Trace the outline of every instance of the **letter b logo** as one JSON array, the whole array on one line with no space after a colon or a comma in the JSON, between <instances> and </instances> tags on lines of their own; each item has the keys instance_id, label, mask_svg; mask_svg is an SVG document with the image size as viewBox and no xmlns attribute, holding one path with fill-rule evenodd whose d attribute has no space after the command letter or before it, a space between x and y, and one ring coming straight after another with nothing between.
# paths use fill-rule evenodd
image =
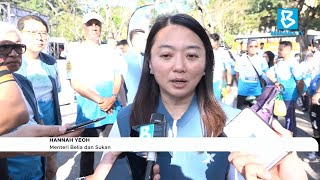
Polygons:
<instances>
[{"instance_id":1,"label":"letter b logo","mask_svg":"<svg viewBox=\"0 0 320 180\"><path fill-rule=\"evenodd\" d=\"M298 9L296 8L292 8L284 9L281 8L277 9L277 28L280 30L294 30L298 29Z\"/></svg>"},{"instance_id":2,"label":"letter b logo","mask_svg":"<svg viewBox=\"0 0 320 180\"><path fill-rule=\"evenodd\" d=\"M139 137L144 138L148 138L153 137L154 133L154 124L150 124L150 125L141 126L140 128L140 132Z\"/></svg>"}]
</instances>

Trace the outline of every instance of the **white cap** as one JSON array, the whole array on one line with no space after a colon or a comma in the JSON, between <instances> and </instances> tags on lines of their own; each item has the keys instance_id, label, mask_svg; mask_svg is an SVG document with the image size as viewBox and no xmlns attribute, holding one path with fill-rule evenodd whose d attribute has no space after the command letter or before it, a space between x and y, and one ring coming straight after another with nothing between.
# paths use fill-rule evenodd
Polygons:
<instances>
[{"instance_id":1,"label":"white cap","mask_svg":"<svg viewBox=\"0 0 320 180\"><path fill-rule=\"evenodd\" d=\"M103 19L101 15L97 13L93 12L90 12L88 13L83 16L83 21L82 19L83 24L85 24L89 21L93 19L95 19L101 22L102 24L103 20Z\"/></svg>"}]
</instances>

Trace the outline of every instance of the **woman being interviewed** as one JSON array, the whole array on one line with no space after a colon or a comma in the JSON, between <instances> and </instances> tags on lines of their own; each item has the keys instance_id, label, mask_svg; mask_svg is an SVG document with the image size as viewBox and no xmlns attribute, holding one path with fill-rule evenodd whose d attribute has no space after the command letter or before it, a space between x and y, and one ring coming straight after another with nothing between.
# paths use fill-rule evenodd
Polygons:
<instances>
[{"instance_id":1,"label":"woman being interviewed","mask_svg":"<svg viewBox=\"0 0 320 180\"><path fill-rule=\"evenodd\" d=\"M223 110L214 97L212 88L213 70L213 53L210 41L205 31L202 27L196 20L189 16L184 14L179 14L171 16L163 16L158 18L152 28L148 37L145 52L142 74L137 94L133 104L122 109L118 115L118 119L111 134L111 137L118 129L121 137L130 137L131 126L145 124L149 123L150 115L155 112L164 114L169 124L169 137L216 137L220 135L226 122L227 117L232 118L240 111L224 106ZM160 167L160 177L163 179L225 179L228 173L229 167L228 157L229 153L225 152L162 152L158 154L157 163ZM247 164L251 166L256 162L244 154L236 153L232 153L229 157L234 166L245 176L253 174L257 176L256 178L264 178L264 174L255 169L261 169L262 165L258 165L254 164L254 169L249 171L244 171ZM227 116L224 112L228 112Z\"/></svg>"}]
</instances>

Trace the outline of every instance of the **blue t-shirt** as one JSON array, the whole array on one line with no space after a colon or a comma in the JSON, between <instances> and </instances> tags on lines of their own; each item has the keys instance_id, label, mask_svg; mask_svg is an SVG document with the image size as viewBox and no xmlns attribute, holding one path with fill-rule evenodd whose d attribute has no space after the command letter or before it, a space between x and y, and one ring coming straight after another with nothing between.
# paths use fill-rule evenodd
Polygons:
<instances>
[{"instance_id":1,"label":"blue t-shirt","mask_svg":"<svg viewBox=\"0 0 320 180\"><path fill-rule=\"evenodd\" d=\"M283 92L283 96L284 100L289 101L293 101L297 100L298 96L297 85L296 81L301 80L302 78L303 72L301 67L297 61L293 59L290 59L285 61L281 59L279 59L277 64L274 67L274 72L276 76L278 82L282 84L286 90Z\"/></svg>"},{"instance_id":2,"label":"blue t-shirt","mask_svg":"<svg viewBox=\"0 0 320 180\"><path fill-rule=\"evenodd\" d=\"M198 179L196 180L211 179L224 180L228 176L229 166L228 158L229 152L159 152L157 159L157 163L160 167L160 175L162 179L176 180L185 179ZM164 114L169 126L169 136L178 137L203 137L203 128L199 111L197 98L195 95L187 110L180 119L175 122L168 112L160 99L156 112L159 113ZM121 110L117 118L117 122L113 128L118 128L122 137L130 137L130 122L131 104ZM226 111L230 120L240 112L230 107Z\"/></svg>"},{"instance_id":3,"label":"blue t-shirt","mask_svg":"<svg viewBox=\"0 0 320 180\"><path fill-rule=\"evenodd\" d=\"M44 175L44 169L41 156L17 156L13 157L7 158L8 164L8 173L11 180L41 180ZM28 102L26 103L29 114L29 120L27 124L31 124L33 125L37 124L37 123L34 118L34 113L29 103ZM16 128L18 129L25 125L23 125Z\"/></svg>"},{"instance_id":4,"label":"blue t-shirt","mask_svg":"<svg viewBox=\"0 0 320 180\"><path fill-rule=\"evenodd\" d=\"M308 91L308 92L310 96L314 95L314 94L317 90L319 86L320 82L320 53L318 50L314 55L314 57L312 65L311 80L310 85Z\"/></svg>"},{"instance_id":5,"label":"blue t-shirt","mask_svg":"<svg viewBox=\"0 0 320 180\"><path fill-rule=\"evenodd\" d=\"M309 96L313 96L316 92L320 84L320 74L319 74L311 80L310 85L308 88L308 90Z\"/></svg>"},{"instance_id":6,"label":"blue t-shirt","mask_svg":"<svg viewBox=\"0 0 320 180\"><path fill-rule=\"evenodd\" d=\"M78 95L77 98L77 113L76 124L78 124L91 120L104 116L106 116L106 118L91 125L86 126L85 128L99 127L104 125L107 124L113 124L116 119L118 112L121 108L121 104L117 99L115 103L114 104L114 109L112 114L106 114L105 112L101 111L99 107L96 102L90 100L82 96ZM99 96L105 97L109 97L112 96L112 91L113 83L111 82L101 82L101 84L96 86L95 91L99 92Z\"/></svg>"},{"instance_id":7,"label":"blue t-shirt","mask_svg":"<svg viewBox=\"0 0 320 180\"><path fill-rule=\"evenodd\" d=\"M71 70L70 76L72 80L78 81L84 86L95 92L102 97L111 97L115 78L121 76L122 73L120 65L121 65L122 59L117 52L113 49L105 45L96 46L92 46L82 43L77 46L73 51L69 51L68 55L71 65ZM97 103L86 98L78 94L77 97L77 113L76 124L82 123L94 119L99 118L106 115L107 117L100 121L85 127L88 128L99 127L108 124L113 124L116 119L118 111L121 109L121 104L117 99L114 105L114 109L112 114L107 114L101 110Z\"/></svg>"},{"instance_id":8,"label":"blue t-shirt","mask_svg":"<svg viewBox=\"0 0 320 180\"><path fill-rule=\"evenodd\" d=\"M232 75L236 75L235 66L236 62L235 61L231 59L230 61L231 69L231 73Z\"/></svg>"},{"instance_id":9,"label":"blue t-shirt","mask_svg":"<svg viewBox=\"0 0 320 180\"><path fill-rule=\"evenodd\" d=\"M313 95L317 88L318 82L319 66L319 59L318 61L315 59L311 59L313 60L306 60L300 63L301 68L302 72L302 78L305 84L308 89L308 91L309 95Z\"/></svg>"},{"instance_id":10,"label":"blue t-shirt","mask_svg":"<svg viewBox=\"0 0 320 180\"><path fill-rule=\"evenodd\" d=\"M214 54L214 67L213 82L219 81L223 81L224 80L224 76L226 68L229 66L231 66L231 58L227 51L220 47L216 50L213 50Z\"/></svg>"},{"instance_id":11,"label":"blue t-shirt","mask_svg":"<svg viewBox=\"0 0 320 180\"><path fill-rule=\"evenodd\" d=\"M214 94L217 100L220 101L221 99L221 92L222 88L226 86L225 78L224 78L227 67L230 67L231 65L231 58L228 52L221 47L216 50L213 50L214 54L214 63L213 82L213 86Z\"/></svg>"},{"instance_id":12,"label":"blue t-shirt","mask_svg":"<svg viewBox=\"0 0 320 180\"><path fill-rule=\"evenodd\" d=\"M123 76L128 92L127 93L127 103L129 104L133 103L134 98L137 92L141 76L142 70L143 60L143 56L140 54L131 49L129 49L129 51L124 54L124 58L128 68L127 71Z\"/></svg>"},{"instance_id":13,"label":"blue t-shirt","mask_svg":"<svg viewBox=\"0 0 320 180\"><path fill-rule=\"evenodd\" d=\"M11 180L37 180L42 179L43 175L44 175L43 170L41 159L41 156L14 156L16 157L12 157L8 158L8 173Z\"/></svg>"},{"instance_id":14,"label":"blue t-shirt","mask_svg":"<svg viewBox=\"0 0 320 180\"><path fill-rule=\"evenodd\" d=\"M57 64L55 60L51 57L41 52L38 60L28 60L27 57L23 56L22 63L21 67L16 73L20 74L24 76L32 83L35 95L38 102L39 108L39 112L43 121L45 125L55 125L60 124L58 118L61 119L60 115L59 104L58 100L53 96L57 96L57 93L61 91L61 86L59 74ZM47 59L52 59L52 64L46 63Z\"/></svg>"},{"instance_id":15,"label":"blue t-shirt","mask_svg":"<svg viewBox=\"0 0 320 180\"><path fill-rule=\"evenodd\" d=\"M268 78L265 78L266 84L266 86L271 87L269 86L273 86L276 85L272 82L274 81L272 81ZM275 72L275 66L271 66L273 67L270 67L268 71Z\"/></svg>"},{"instance_id":16,"label":"blue t-shirt","mask_svg":"<svg viewBox=\"0 0 320 180\"><path fill-rule=\"evenodd\" d=\"M236 62L235 71L239 73L238 88L238 94L244 96L257 96L261 95L262 91L261 84L260 86L259 76L260 76L265 79L265 74L268 69L268 65L266 61L262 58L260 56L256 55L253 57L249 57L248 55L244 55ZM256 72L257 70L258 74Z\"/></svg>"}]
</instances>

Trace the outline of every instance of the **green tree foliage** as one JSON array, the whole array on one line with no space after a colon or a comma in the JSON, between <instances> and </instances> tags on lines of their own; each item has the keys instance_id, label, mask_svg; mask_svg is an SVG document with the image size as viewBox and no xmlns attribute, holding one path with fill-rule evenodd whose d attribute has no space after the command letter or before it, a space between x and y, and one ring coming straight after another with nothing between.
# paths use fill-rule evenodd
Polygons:
<instances>
[{"instance_id":1,"label":"green tree foliage","mask_svg":"<svg viewBox=\"0 0 320 180\"><path fill-rule=\"evenodd\" d=\"M51 25L51 36L64 37L69 41L77 41L82 39L82 30L81 32L82 27L81 18L83 14L82 8L81 7L77 0L61 0L57 1L53 0L45 0L46 2L47 9L51 10L50 11L50 16L51 16L49 24Z\"/></svg>"},{"instance_id":2,"label":"green tree foliage","mask_svg":"<svg viewBox=\"0 0 320 180\"><path fill-rule=\"evenodd\" d=\"M111 7L104 10L110 15L106 16L109 18L107 20L108 22L106 26L107 27L106 29L107 37L105 38L112 38L116 40L126 39L127 37L127 30L130 17L132 13L129 8L117 6L118 7Z\"/></svg>"},{"instance_id":3,"label":"green tree foliage","mask_svg":"<svg viewBox=\"0 0 320 180\"><path fill-rule=\"evenodd\" d=\"M309 29L320 30L320 1L318 0L313 1L303 0L294 1L286 0L214 0L210 0L208 4L203 4L202 0L195 0L195 5L199 8L195 8L190 14L197 18L210 33L215 32L221 35L223 39L228 44L232 44L234 35L241 34L251 34L255 32L268 32L276 30L277 8L299 8L299 31L303 31L306 34ZM308 44L309 44L307 36L302 36L298 38L300 45L302 51L306 50ZM314 4L307 4L311 2Z\"/></svg>"},{"instance_id":4,"label":"green tree foliage","mask_svg":"<svg viewBox=\"0 0 320 180\"><path fill-rule=\"evenodd\" d=\"M30 10L41 13L41 14L48 15L49 12L46 6L46 2L43 0L31 0L27 1L23 0L9 0L5 1L8 2L12 4L14 4L25 9Z\"/></svg>"},{"instance_id":5,"label":"green tree foliage","mask_svg":"<svg viewBox=\"0 0 320 180\"><path fill-rule=\"evenodd\" d=\"M320 18L319 20L320 12L320 2L316 0L315 0L314 4L308 4L306 0L299 0L296 6L299 10L299 30L305 32L305 35L300 37L299 38L300 46L303 52L305 53L309 44L307 34L307 32L309 29L320 30Z\"/></svg>"},{"instance_id":6,"label":"green tree foliage","mask_svg":"<svg viewBox=\"0 0 320 180\"><path fill-rule=\"evenodd\" d=\"M105 19L103 26L102 36L102 40L104 41L109 38L119 39L126 38L126 35L128 20L132 12L128 8L118 7L98 6L94 3L91 5L95 5L94 9L89 7L91 6L87 3L85 4L78 0L31 0L27 1L21 0L9 0L8 2L14 4L23 9L31 10L31 11L50 16L49 24L50 29L50 36L55 37L63 37L70 41L79 41L83 40L82 25L82 16L88 11L95 11L100 13ZM140 0L139 3L144 3L146 1Z\"/></svg>"},{"instance_id":7,"label":"green tree foliage","mask_svg":"<svg viewBox=\"0 0 320 180\"><path fill-rule=\"evenodd\" d=\"M320 30L320 0L298 0L294 1L286 0L209 0L205 1L201 0L186 0L181 2L182 6L188 7L187 13L191 15L197 19L209 33L215 32L221 35L222 39L228 44L232 44L235 35L242 34L250 34L256 32L268 32L276 30L277 8L290 8L294 7L299 9L299 30L306 33L309 29ZM71 41L75 41L82 40L82 25L81 20L83 15L90 7L89 1L97 3L97 0L29 0L7 0L7 2L14 3L20 7L41 13L50 16L49 24L51 29L50 36L62 36ZM98 11L105 19L102 36L104 40L110 38L118 40L127 38L127 29L130 17L134 10L126 7L109 7L108 5L98 6L95 3L94 10ZM162 0L137 0L137 7L152 3L156 3L165 2ZM303 36L298 39L303 50L308 46L307 36ZM104 1L104 4L108 4L108 1ZM172 1L165 0L167 3ZM312 5L307 3L313 2Z\"/></svg>"},{"instance_id":8,"label":"green tree foliage","mask_svg":"<svg viewBox=\"0 0 320 180\"><path fill-rule=\"evenodd\" d=\"M8 2L17 6L23 9L49 16L49 20L48 24L50 29L50 36L58 36L65 37L67 40L72 41L81 40L81 22L82 10L77 0L27 0L29 1L21 0L9 0Z\"/></svg>"},{"instance_id":9,"label":"green tree foliage","mask_svg":"<svg viewBox=\"0 0 320 180\"><path fill-rule=\"evenodd\" d=\"M192 13L191 11L192 16L197 17L200 22L202 22L202 25L207 29L209 33L218 33L227 44L232 44L234 40L234 35L242 33L247 33L247 31L258 28L258 22L257 24L258 15L252 15L248 16L250 7L252 2L249 0L209 0L208 4L204 4L201 0L195 0L194 2L196 7Z\"/></svg>"},{"instance_id":10,"label":"green tree foliage","mask_svg":"<svg viewBox=\"0 0 320 180\"><path fill-rule=\"evenodd\" d=\"M148 4L147 0L138 0L137 4L138 6L138 7Z\"/></svg>"}]
</instances>

